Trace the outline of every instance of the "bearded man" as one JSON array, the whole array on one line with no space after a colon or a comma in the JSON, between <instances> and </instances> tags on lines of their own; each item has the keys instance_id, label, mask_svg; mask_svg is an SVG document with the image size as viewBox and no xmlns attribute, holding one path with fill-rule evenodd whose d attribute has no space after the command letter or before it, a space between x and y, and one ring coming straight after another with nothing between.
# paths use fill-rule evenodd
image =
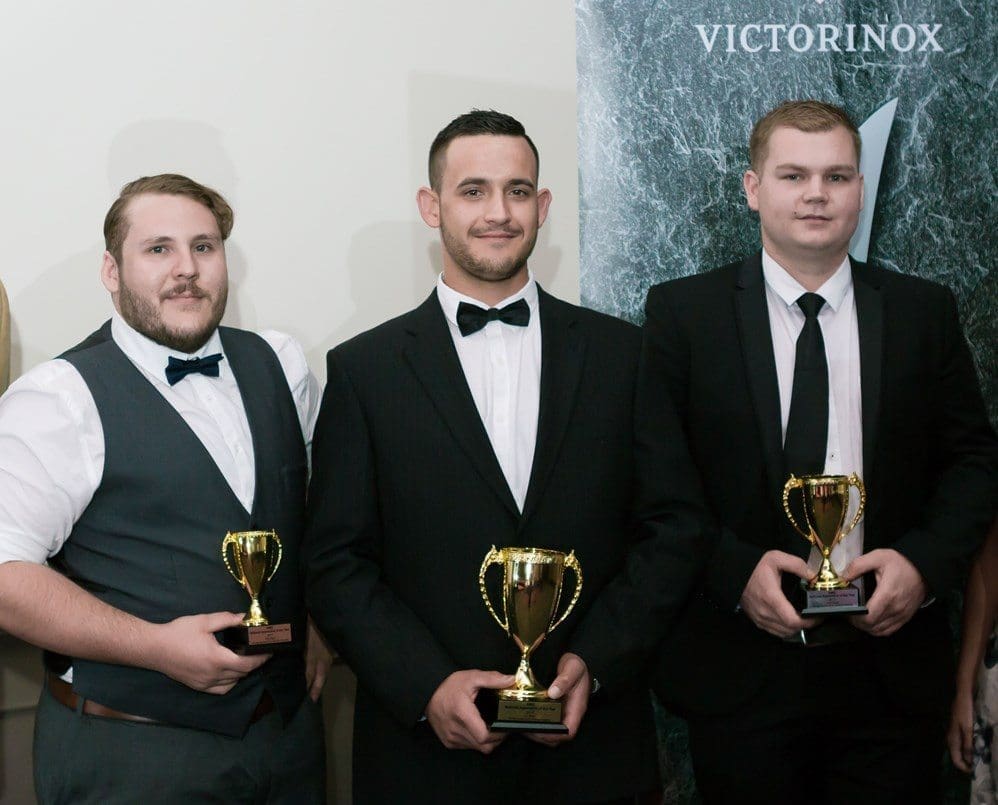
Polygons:
<instances>
[{"instance_id":1,"label":"bearded man","mask_svg":"<svg viewBox=\"0 0 998 805\"><path fill-rule=\"evenodd\" d=\"M329 661L319 640L310 640L311 678L307 680L304 654L305 610L297 560L304 515L308 447L319 395L299 344L288 336L220 327L228 290L224 243L233 225L233 210L217 191L173 174L141 178L125 186L107 214L101 279L115 305L112 318L84 342L18 378L0 402L0 628L45 649L46 678L36 718L35 783L40 803L112 803L202 801L290 803L324 802L323 739L320 713L315 703ZM268 615L277 623L290 622L298 644L278 654L240 655L221 645L215 634L241 623L249 598L227 573L220 550L227 531L276 530L283 543L283 562L266 589Z\"/></svg>"}]
</instances>

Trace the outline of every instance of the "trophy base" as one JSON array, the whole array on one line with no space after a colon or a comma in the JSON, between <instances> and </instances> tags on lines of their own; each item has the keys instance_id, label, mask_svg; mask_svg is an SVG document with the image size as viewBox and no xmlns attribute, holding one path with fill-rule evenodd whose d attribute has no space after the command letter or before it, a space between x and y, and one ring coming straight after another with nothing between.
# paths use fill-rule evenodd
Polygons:
<instances>
[{"instance_id":1,"label":"trophy base","mask_svg":"<svg viewBox=\"0 0 998 805\"><path fill-rule=\"evenodd\" d=\"M561 722L563 706L561 701L546 699L505 699L498 695L480 695L477 702L483 717L492 732L526 732L556 734L566 734L569 728Z\"/></svg>"},{"instance_id":2,"label":"trophy base","mask_svg":"<svg viewBox=\"0 0 998 805\"><path fill-rule=\"evenodd\" d=\"M802 588L804 596L804 602L799 614L803 616L818 616L841 615L866 614L868 611L859 588L852 585L840 589L822 590L808 588L802 581Z\"/></svg>"},{"instance_id":3,"label":"trophy base","mask_svg":"<svg viewBox=\"0 0 998 805\"><path fill-rule=\"evenodd\" d=\"M225 629L220 632L219 642L235 653L241 655L252 655L292 649L296 648L293 640L292 631L290 623L253 626L241 625Z\"/></svg>"}]
</instances>

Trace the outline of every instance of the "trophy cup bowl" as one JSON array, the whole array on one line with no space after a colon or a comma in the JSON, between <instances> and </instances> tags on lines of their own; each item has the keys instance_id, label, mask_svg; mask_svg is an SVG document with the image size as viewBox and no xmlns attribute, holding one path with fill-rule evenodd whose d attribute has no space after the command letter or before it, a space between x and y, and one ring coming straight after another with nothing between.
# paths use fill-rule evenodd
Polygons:
<instances>
[{"instance_id":1,"label":"trophy cup bowl","mask_svg":"<svg viewBox=\"0 0 998 805\"><path fill-rule=\"evenodd\" d=\"M243 625L223 630L222 642L237 653L246 654L270 652L276 648L291 642L291 624L271 624L263 611L259 599L267 582L271 579L281 563L282 547L279 537L272 531L259 531L228 532L222 542L222 558L229 573L251 598L250 607L243 620Z\"/></svg>"},{"instance_id":2,"label":"trophy cup bowl","mask_svg":"<svg viewBox=\"0 0 998 805\"><path fill-rule=\"evenodd\" d=\"M783 489L783 506L785 514L796 531L818 548L822 557L818 572L806 585L806 607L801 611L803 615L844 613L860 614L868 611L860 602L860 589L839 576L831 561L831 551L859 522L864 512L866 501L865 486L856 474L846 475L818 475L790 476ZM790 508L790 495L793 490L800 490L806 530L802 528ZM851 522L845 527L850 497L850 487L856 487L859 492L859 505Z\"/></svg>"},{"instance_id":3,"label":"trophy cup bowl","mask_svg":"<svg viewBox=\"0 0 998 805\"><path fill-rule=\"evenodd\" d=\"M546 549L510 547L499 549L492 546L480 567L479 586L486 607L499 626L511 637L521 653L513 687L498 691L497 717L489 727L494 730L511 731L566 732L567 728L561 723L562 703L548 698L545 688L537 682L530 665L530 656L549 634L562 623L577 603L582 589L581 567L573 552L567 553ZM503 566L502 589L502 620L497 614L488 595L485 580L488 569L493 563ZM558 611L566 568L575 574L575 588L568 604L559 616Z\"/></svg>"}]
</instances>

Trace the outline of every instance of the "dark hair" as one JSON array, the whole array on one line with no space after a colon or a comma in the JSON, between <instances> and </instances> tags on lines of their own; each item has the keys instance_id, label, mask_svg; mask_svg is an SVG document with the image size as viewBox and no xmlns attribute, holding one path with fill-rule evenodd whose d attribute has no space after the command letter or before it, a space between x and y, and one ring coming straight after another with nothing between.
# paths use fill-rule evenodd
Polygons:
<instances>
[{"instance_id":1,"label":"dark hair","mask_svg":"<svg viewBox=\"0 0 998 805\"><path fill-rule=\"evenodd\" d=\"M232 208L218 192L187 177L177 174L162 174L148 177L142 177L124 185L118 197L107 212L104 223L105 248L120 266L122 261L121 251L129 226L126 215L128 203L136 196L146 194L174 195L189 198L207 208L213 215L218 225L222 241L226 240L232 229L234 218Z\"/></svg>"},{"instance_id":2,"label":"dark hair","mask_svg":"<svg viewBox=\"0 0 998 805\"><path fill-rule=\"evenodd\" d=\"M752 170L758 173L767 156L769 141L775 128L784 127L792 128L808 133L825 132L841 126L847 130L852 137L858 167L861 151L861 139L857 128L847 113L841 107L815 100L785 101L760 119L754 126L750 137L749 146L750 163Z\"/></svg>"},{"instance_id":3,"label":"dark hair","mask_svg":"<svg viewBox=\"0 0 998 805\"><path fill-rule=\"evenodd\" d=\"M539 174L539 154L537 148L526 132L522 124L513 117L494 110L476 110L458 116L436 135L429 152L428 169L430 185L435 191L439 189L444 168L443 164L446 148L452 140L462 136L491 135L521 137L526 140L534 154Z\"/></svg>"}]
</instances>

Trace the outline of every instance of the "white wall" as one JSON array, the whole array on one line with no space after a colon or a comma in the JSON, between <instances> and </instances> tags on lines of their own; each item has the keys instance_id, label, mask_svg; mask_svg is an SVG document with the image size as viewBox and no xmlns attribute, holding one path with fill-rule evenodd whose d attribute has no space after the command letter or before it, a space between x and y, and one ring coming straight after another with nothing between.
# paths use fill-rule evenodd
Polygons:
<instances>
[{"instance_id":1,"label":"white wall","mask_svg":"<svg viewBox=\"0 0 998 805\"><path fill-rule=\"evenodd\" d=\"M565 299L578 299L578 235L574 7L571 0L446 1L236 0L113 0L5 2L0 2L0 177L1 278L8 290L13 316L12 377L76 343L109 316L110 302L98 279L104 214L122 184L138 176L168 171L185 173L222 191L236 209L236 226L227 248L233 286L226 322L246 327L283 329L299 338L322 381L327 348L418 303L431 289L440 258L435 235L418 217L413 196L425 179L426 152L436 132L457 115L474 107L504 110L522 121L542 152L541 180L556 198L530 265L546 288ZM0 654L0 803L28 802L31 707L39 667L31 650L9 642ZM332 801L349 802L349 731L352 678L338 667L325 693Z\"/></svg>"},{"instance_id":2,"label":"white wall","mask_svg":"<svg viewBox=\"0 0 998 805\"><path fill-rule=\"evenodd\" d=\"M13 312L13 372L14 376L78 341L106 318L111 305L97 278L103 215L123 183L139 175L169 171L184 172L221 190L236 208L236 226L227 248L234 289L226 322L250 328L281 328L299 337L321 381L324 353L330 346L418 303L431 287L440 257L435 236L418 218L413 195L425 178L426 151L435 133L453 117L473 107L497 108L521 118L542 153L541 179L556 199L531 265L545 287L566 299L578 298L574 11L571 0L446 1L212 0L56 2L0 3L0 53L4 178L0 207L5 258L0 267Z\"/></svg>"}]
</instances>

